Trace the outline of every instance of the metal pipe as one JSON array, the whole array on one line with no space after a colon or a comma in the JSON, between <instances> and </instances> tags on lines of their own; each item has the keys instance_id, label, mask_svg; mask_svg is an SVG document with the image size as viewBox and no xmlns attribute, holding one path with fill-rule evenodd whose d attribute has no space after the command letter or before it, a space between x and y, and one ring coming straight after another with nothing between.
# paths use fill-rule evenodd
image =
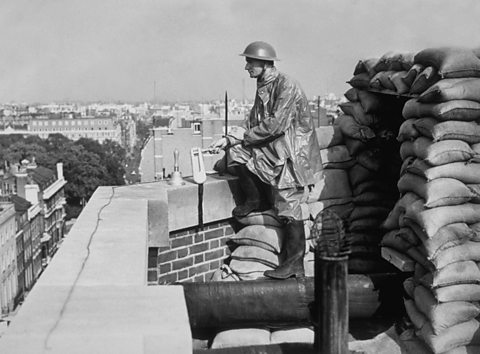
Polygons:
<instances>
[{"instance_id":1,"label":"metal pipe","mask_svg":"<svg viewBox=\"0 0 480 354\"><path fill-rule=\"evenodd\" d=\"M348 353L348 299L347 286L348 256L331 257L320 255L316 251L315 260L315 291L316 317L314 321L315 325L315 336L314 347L317 353L340 354L344 354Z\"/></svg>"}]
</instances>

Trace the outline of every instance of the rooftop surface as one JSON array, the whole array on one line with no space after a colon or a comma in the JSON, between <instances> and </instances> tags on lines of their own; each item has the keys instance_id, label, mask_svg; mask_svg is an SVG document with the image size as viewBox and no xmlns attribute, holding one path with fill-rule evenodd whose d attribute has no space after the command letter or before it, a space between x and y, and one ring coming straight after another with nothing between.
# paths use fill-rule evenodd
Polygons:
<instances>
[{"instance_id":1,"label":"rooftop surface","mask_svg":"<svg viewBox=\"0 0 480 354\"><path fill-rule=\"evenodd\" d=\"M148 287L146 277L149 228L158 226L148 224L149 201L165 199L165 182L121 187L99 187L83 211L58 252L28 296L6 332L0 339L0 353L129 353L192 353L191 334L182 286L162 286Z\"/></svg>"}]
</instances>

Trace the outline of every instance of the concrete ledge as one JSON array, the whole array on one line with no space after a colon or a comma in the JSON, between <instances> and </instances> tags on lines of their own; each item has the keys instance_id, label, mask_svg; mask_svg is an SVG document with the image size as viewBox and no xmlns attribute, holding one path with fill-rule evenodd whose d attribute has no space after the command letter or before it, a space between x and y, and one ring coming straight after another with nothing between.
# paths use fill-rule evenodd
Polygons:
<instances>
[{"instance_id":1,"label":"concrete ledge","mask_svg":"<svg viewBox=\"0 0 480 354\"><path fill-rule=\"evenodd\" d=\"M237 177L226 175L222 176L218 175L209 175L204 185L203 202L203 223L209 223L232 218L231 212L236 205L235 198L238 193L238 186ZM170 232L177 230L188 228L198 225L199 218L198 207L198 195L199 186L193 182L190 178L186 178L183 186L171 186L164 182L166 186L168 195L168 223Z\"/></svg>"},{"instance_id":2,"label":"concrete ledge","mask_svg":"<svg viewBox=\"0 0 480 354\"><path fill-rule=\"evenodd\" d=\"M192 353L190 326L182 288L177 286L146 287L148 221L148 201L155 186L139 185L122 187L100 187L94 194L50 264L29 295L7 331L0 339L0 353L107 353Z\"/></svg>"}]
</instances>

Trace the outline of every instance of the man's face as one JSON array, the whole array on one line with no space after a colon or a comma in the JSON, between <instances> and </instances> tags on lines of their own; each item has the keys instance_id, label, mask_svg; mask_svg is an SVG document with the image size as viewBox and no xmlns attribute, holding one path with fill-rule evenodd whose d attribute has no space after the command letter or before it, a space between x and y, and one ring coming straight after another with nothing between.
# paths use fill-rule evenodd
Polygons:
<instances>
[{"instance_id":1,"label":"man's face","mask_svg":"<svg viewBox=\"0 0 480 354\"><path fill-rule=\"evenodd\" d=\"M261 76L263 72L265 63L263 61L250 58L246 58L246 62L245 69L249 74L251 78L257 78Z\"/></svg>"}]
</instances>

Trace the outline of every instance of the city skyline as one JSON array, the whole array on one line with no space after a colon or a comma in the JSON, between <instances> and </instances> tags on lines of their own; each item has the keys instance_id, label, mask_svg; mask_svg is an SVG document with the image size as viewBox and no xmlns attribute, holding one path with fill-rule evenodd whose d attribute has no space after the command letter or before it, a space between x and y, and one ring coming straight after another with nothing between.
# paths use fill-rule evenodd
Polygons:
<instances>
[{"instance_id":1,"label":"city skyline","mask_svg":"<svg viewBox=\"0 0 480 354\"><path fill-rule=\"evenodd\" d=\"M374 0L274 1L260 0L204 1L196 0L129 1L109 0L97 2L91 0L62 2L50 0L39 2L25 0L0 3L0 42L4 50L0 58L0 102L99 101L204 101L222 99L226 90L231 98L252 99L256 83L244 72L244 58L238 56L249 42L257 40L269 41L275 48L281 60L277 65L280 70L297 78L309 98L331 92L340 95L349 88L346 82L352 75L355 64L361 59L380 56L389 51L416 52L424 48L447 45L477 47L480 43L472 42L467 34L479 32L480 25L473 14L480 13L480 4L472 0L456 3L445 0L435 1L431 0L396 3Z\"/></svg>"}]
</instances>

